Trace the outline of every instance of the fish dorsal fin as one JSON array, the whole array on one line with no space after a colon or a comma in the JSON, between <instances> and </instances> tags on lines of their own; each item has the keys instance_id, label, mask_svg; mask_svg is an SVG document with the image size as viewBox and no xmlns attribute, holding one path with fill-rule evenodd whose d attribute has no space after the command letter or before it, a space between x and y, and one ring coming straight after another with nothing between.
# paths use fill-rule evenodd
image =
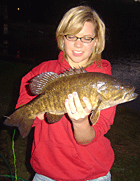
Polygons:
<instances>
[{"instance_id":1,"label":"fish dorsal fin","mask_svg":"<svg viewBox=\"0 0 140 181\"><path fill-rule=\"evenodd\" d=\"M44 93L44 89L46 85L47 84L51 82L55 79L59 77L59 75L53 72L45 72L43 73L38 75L32 79L31 80L30 84L29 85L30 90L34 95L38 95L42 93L43 91Z\"/></svg>"},{"instance_id":2,"label":"fish dorsal fin","mask_svg":"<svg viewBox=\"0 0 140 181\"><path fill-rule=\"evenodd\" d=\"M46 87L46 85L50 83L54 80L60 77L63 77L72 75L77 74L84 73L87 71L82 68L78 68L80 69L73 68L75 69L70 69L69 71L65 71L64 73L59 74L59 75L53 72L45 72L41 74L38 75L32 79L31 80L30 84L29 85L30 91L33 93L31 94L38 95L44 92L44 90Z\"/></svg>"},{"instance_id":3,"label":"fish dorsal fin","mask_svg":"<svg viewBox=\"0 0 140 181\"><path fill-rule=\"evenodd\" d=\"M79 67L79 69L73 68L69 69L69 71L66 70L66 71L60 74L60 76L68 76L76 74L84 73L88 72L84 69L85 68Z\"/></svg>"}]
</instances>

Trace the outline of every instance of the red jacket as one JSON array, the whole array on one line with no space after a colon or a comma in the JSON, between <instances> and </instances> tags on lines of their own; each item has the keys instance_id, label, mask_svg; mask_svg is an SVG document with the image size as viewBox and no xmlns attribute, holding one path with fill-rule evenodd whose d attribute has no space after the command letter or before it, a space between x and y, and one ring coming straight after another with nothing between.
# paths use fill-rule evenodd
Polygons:
<instances>
[{"instance_id":1,"label":"red jacket","mask_svg":"<svg viewBox=\"0 0 140 181\"><path fill-rule=\"evenodd\" d=\"M36 118L34 122L33 127L35 127L31 158L31 164L35 172L51 178L58 181L64 180L73 181L83 181L100 177L106 175L110 169L114 161L114 153L111 147L110 142L104 135L107 133L113 123L116 109L116 107L112 107L101 111L99 119L95 125L93 126L95 131L95 136L94 140L90 143L86 145L82 145L78 144L74 138L70 122L66 119L65 114L57 123L51 124L46 123L46 121ZM26 86L29 80L35 76L43 72L50 71L57 73L63 72L65 70L71 68L65 59L63 62L63 52L60 52L58 60L47 61L42 63L33 69L26 75L22 79L20 91L20 95L17 103L16 108L23 104L25 104L32 100L35 96L28 95L26 90ZM111 68L110 63L106 60L101 59L101 69L95 63L85 69L89 72L99 72L111 75Z\"/></svg>"}]
</instances>

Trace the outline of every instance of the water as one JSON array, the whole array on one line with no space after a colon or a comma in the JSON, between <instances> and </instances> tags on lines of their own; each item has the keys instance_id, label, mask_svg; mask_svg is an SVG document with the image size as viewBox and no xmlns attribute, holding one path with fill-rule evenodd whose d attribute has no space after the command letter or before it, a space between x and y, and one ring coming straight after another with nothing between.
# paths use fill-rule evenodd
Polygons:
<instances>
[{"instance_id":1,"label":"water","mask_svg":"<svg viewBox=\"0 0 140 181\"><path fill-rule=\"evenodd\" d=\"M129 57L123 57L112 60L111 59L112 71L113 77L117 78L118 79L123 81L132 85L136 88L135 92L140 95L140 55L135 55L131 54L127 56ZM133 101L122 104L122 106L128 107L135 110L140 111L140 98L138 95L137 99L133 100Z\"/></svg>"}]
</instances>

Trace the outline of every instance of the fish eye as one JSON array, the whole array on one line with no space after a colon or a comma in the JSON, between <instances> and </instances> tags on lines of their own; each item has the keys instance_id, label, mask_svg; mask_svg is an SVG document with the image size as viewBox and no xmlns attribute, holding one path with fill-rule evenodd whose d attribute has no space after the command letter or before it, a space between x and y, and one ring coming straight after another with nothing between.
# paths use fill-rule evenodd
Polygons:
<instances>
[{"instance_id":1,"label":"fish eye","mask_svg":"<svg viewBox=\"0 0 140 181\"><path fill-rule=\"evenodd\" d=\"M122 90L126 87L123 86L118 87L121 89L119 90Z\"/></svg>"}]
</instances>

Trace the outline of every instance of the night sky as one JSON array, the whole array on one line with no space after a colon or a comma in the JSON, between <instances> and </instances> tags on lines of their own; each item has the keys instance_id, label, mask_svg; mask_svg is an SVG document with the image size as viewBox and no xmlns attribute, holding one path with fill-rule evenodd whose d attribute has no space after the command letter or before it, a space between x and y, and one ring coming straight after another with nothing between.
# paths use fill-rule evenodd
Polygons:
<instances>
[{"instance_id":1,"label":"night sky","mask_svg":"<svg viewBox=\"0 0 140 181\"><path fill-rule=\"evenodd\" d=\"M95 9L105 23L106 27L106 40L107 38L106 45L107 49L112 50L118 48L118 51L134 52L138 51L140 44L140 1L135 2L135 0L90 0L86 1L82 0L38 0L1 0L0 4L7 4L8 12L8 19L10 20L28 22L40 23L49 24L53 25L57 27L62 17L66 11L75 6L80 5L88 5ZM17 8L20 8L20 11L17 11Z\"/></svg>"},{"instance_id":2,"label":"night sky","mask_svg":"<svg viewBox=\"0 0 140 181\"><path fill-rule=\"evenodd\" d=\"M32 21L39 22L54 23L58 20L62 18L63 14L69 9L72 7L79 5L89 5L95 9L106 21L110 19L107 19L113 16L121 16L121 14L117 14L124 11L129 14L131 13L138 14L140 18L139 7L140 9L140 2L136 2L133 0L90 0L86 1L80 0L45 0L47 1L41 0L11 0L7 0L8 10L9 14L9 18L12 19L26 20L31 19ZM19 12L15 9L20 8L20 12ZM6 1L2 0L0 0L4 2Z\"/></svg>"}]
</instances>

